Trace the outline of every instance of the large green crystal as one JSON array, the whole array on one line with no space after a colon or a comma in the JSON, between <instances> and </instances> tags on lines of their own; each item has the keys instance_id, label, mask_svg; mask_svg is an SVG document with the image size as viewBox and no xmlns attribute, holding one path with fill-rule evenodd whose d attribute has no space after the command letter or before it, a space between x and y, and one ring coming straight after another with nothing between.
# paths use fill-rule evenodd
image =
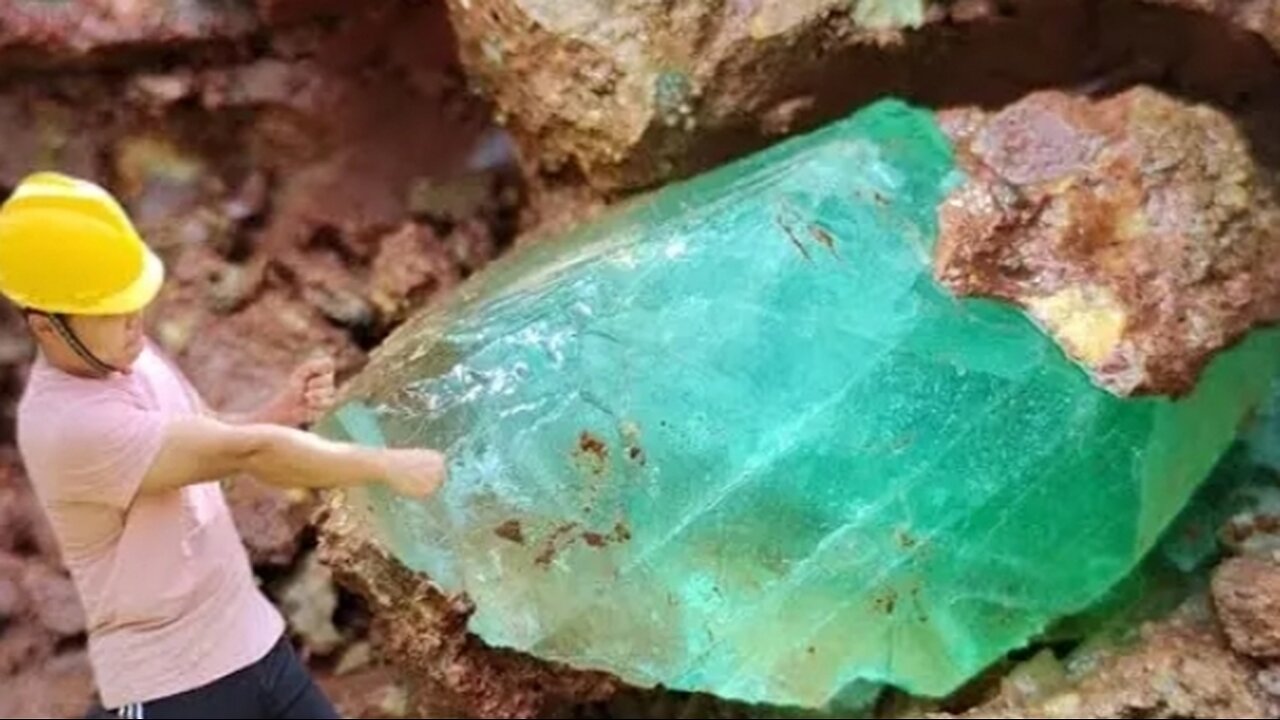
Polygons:
<instances>
[{"instance_id":1,"label":"large green crystal","mask_svg":"<svg viewBox=\"0 0 1280 720\"><path fill-rule=\"evenodd\" d=\"M1100 390L1018 311L995 302L957 299L935 285L929 268L938 204L956 180L950 147L930 114L885 100L833 125L632 203L564 238L523 248L464 286L450 302L414 318L380 349L321 432L367 443L443 448L451 456L451 481L439 497L425 502L397 499L377 488L350 499L369 503L383 539L401 561L477 604L470 628L486 641L578 667L607 670L634 684L707 692L752 703L821 707L864 683L888 683L919 694L945 694L1058 620L1088 607L1134 569L1229 445L1238 424L1269 386L1280 352L1275 333L1259 333L1216 359L1187 399L1120 399Z\"/></svg>"}]
</instances>

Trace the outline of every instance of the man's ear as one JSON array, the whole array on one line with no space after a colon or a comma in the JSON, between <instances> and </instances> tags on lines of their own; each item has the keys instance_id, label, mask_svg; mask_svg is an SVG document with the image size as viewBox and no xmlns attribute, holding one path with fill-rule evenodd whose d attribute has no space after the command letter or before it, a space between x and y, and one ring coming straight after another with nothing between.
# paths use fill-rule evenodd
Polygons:
<instances>
[{"instance_id":1,"label":"man's ear","mask_svg":"<svg viewBox=\"0 0 1280 720\"><path fill-rule=\"evenodd\" d=\"M32 333L41 338L50 338L56 336L56 332L49 317L39 313L29 312L25 312L25 316Z\"/></svg>"}]
</instances>

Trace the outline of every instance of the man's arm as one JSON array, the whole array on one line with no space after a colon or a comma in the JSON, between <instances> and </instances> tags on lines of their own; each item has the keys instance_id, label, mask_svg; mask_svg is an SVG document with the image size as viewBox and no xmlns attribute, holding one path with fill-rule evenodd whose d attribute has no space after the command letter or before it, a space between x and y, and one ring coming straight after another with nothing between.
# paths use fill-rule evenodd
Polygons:
<instances>
[{"instance_id":1,"label":"man's arm","mask_svg":"<svg viewBox=\"0 0 1280 720\"><path fill-rule=\"evenodd\" d=\"M401 494L418 497L430 495L443 483L445 472L443 458L439 453L428 450L383 450L330 441L305 432L281 426L264 424L232 425L203 415L172 420L166 427L160 448L142 480L141 493L159 492L218 479L238 473L248 473L267 483L281 487L332 488L383 481Z\"/></svg>"},{"instance_id":2,"label":"man's arm","mask_svg":"<svg viewBox=\"0 0 1280 720\"><path fill-rule=\"evenodd\" d=\"M222 413L209 410L209 414L225 423L235 425L272 424L299 427L315 422L332 407L335 397L335 364L331 356L321 355L306 361L293 370L277 394L263 406L254 411L245 413Z\"/></svg>"}]
</instances>

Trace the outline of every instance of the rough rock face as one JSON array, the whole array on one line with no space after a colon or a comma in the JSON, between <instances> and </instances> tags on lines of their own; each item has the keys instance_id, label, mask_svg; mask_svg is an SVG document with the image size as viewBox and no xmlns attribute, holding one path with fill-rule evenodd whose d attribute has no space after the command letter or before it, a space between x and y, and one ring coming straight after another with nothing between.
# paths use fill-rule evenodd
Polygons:
<instances>
[{"instance_id":1,"label":"rough rock face","mask_svg":"<svg viewBox=\"0 0 1280 720\"><path fill-rule=\"evenodd\" d=\"M65 573L43 564L30 563L26 565L21 584L29 600L28 605L35 613L42 626L60 639L84 633L86 629L86 619L73 583Z\"/></svg>"},{"instance_id":2,"label":"rough rock face","mask_svg":"<svg viewBox=\"0 0 1280 720\"><path fill-rule=\"evenodd\" d=\"M72 583L60 567L56 547L12 448L0 449L0 717L72 717L82 713L94 694L88 659L81 651L58 654L59 645L72 644L85 631L85 617Z\"/></svg>"},{"instance_id":3,"label":"rough rock face","mask_svg":"<svg viewBox=\"0 0 1280 720\"><path fill-rule=\"evenodd\" d=\"M15 676L1 680L6 692L0 693L0 716L8 718L81 718L95 695L93 679L87 655L84 651L78 650L53 657L46 662L27 662Z\"/></svg>"},{"instance_id":4,"label":"rough rock face","mask_svg":"<svg viewBox=\"0 0 1280 720\"><path fill-rule=\"evenodd\" d=\"M1185 8L1194 11L1216 15L1225 19L1241 29L1260 35L1280 53L1280 3L1275 0L1144 0L1150 2Z\"/></svg>"},{"instance_id":5,"label":"rough rock face","mask_svg":"<svg viewBox=\"0 0 1280 720\"><path fill-rule=\"evenodd\" d=\"M221 2L197 2L190 0L91 0L87 2L50 2L46 0L9 0L0 7L0 66L28 65L35 66L79 64L102 61L106 55L120 56L147 50L156 50L175 43L216 43L243 39L258 29L258 21L251 4L244 0Z\"/></svg>"},{"instance_id":6,"label":"rough rock face","mask_svg":"<svg viewBox=\"0 0 1280 720\"><path fill-rule=\"evenodd\" d=\"M1000 698L977 708L961 717L1014 719L1039 718L1274 718L1274 707L1258 686L1252 665L1233 654L1204 618L1188 612L1172 620L1145 628L1140 642L1131 650L1106 657L1093 667L1084 681L1069 690L1029 703Z\"/></svg>"},{"instance_id":7,"label":"rough rock face","mask_svg":"<svg viewBox=\"0 0 1280 720\"><path fill-rule=\"evenodd\" d=\"M334 17L358 9L362 5L368 5L362 0L255 0L258 13L263 22L269 25L281 25L323 17Z\"/></svg>"},{"instance_id":8,"label":"rough rock face","mask_svg":"<svg viewBox=\"0 0 1280 720\"><path fill-rule=\"evenodd\" d=\"M1262 660L1280 660L1280 565L1266 560L1247 558L1237 558L1228 561L1218 570L1213 583L1213 595L1218 613L1233 648L1239 653Z\"/></svg>"},{"instance_id":9,"label":"rough rock face","mask_svg":"<svg viewBox=\"0 0 1280 720\"><path fill-rule=\"evenodd\" d=\"M1142 86L1099 101L1056 91L1037 93L996 113L957 111L947 120L967 181L941 209L942 232L936 252L938 278L959 294L996 297L1018 303L1050 329L1070 354L1090 367L1097 379L1117 393L1184 393L1213 353L1237 340L1248 328L1280 318L1280 164L1267 166L1265 149L1236 121L1219 110L1187 103Z\"/></svg>"},{"instance_id":10,"label":"rough rock face","mask_svg":"<svg viewBox=\"0 0 1280 720\"><path fill-rule=\"evenodd\" d=\"M1029 90L1053 84L1102 88L1156 78L1180 89L1228 102L1280 93L1273 53L1261 36L1239 28L1278 6L1275 2L1255 2L1256 12L1236 14L1222 1L1222 13L1195 13L1129 0L1051 0L1024 2L903 0L859 3L837 0L697 0L678 2L555 2L548 0L449 0L469 73L500 107L533 169L555 174L567 166L582 171L592 184L603 190L633 189L695 172L759 146L778 134L805 129L887 93L934 105L1007 103Z\"/></svg>"}]
</instances>

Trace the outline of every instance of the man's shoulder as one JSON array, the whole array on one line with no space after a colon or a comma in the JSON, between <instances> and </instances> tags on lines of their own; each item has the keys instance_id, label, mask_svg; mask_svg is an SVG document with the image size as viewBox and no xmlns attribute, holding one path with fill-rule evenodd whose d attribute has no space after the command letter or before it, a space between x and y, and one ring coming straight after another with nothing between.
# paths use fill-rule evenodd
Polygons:
<instances>
[{"instance_id":1,"label":"man's shoulder","mask_svg":"<svg viewBox=\"0 0 1280 720\"><path fill-rule=\"evenodd\" d=\"M61 414L83 410L98 404L134 404L138 399L135 391L125 382L79 378L46 368L33 368L18 404L19 413L34 414Z\"/></svg>"},{"instance_id":2,"label":"man's shoulder","mask_svg":"<svg viewBox=\"0 0 1280 720\"><path fill-rule=\"evenodd\" d=\"M16 428L20 445L38 444L42 438L56 442L61 442L103 429L113 423L122 411L141 407L140 397L128 387L120 383L97 381L64 376L58 372L32 372L17 406Z\"/></svg>"}]
</instances>

